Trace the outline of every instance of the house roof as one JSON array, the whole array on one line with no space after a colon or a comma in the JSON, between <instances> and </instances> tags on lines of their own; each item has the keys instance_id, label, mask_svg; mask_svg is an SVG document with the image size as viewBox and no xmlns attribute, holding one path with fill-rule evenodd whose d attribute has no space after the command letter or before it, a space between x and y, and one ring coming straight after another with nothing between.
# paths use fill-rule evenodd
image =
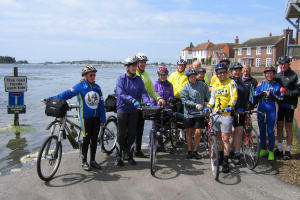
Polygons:
<instances>
[{"instance_id":1,"label":"house roof","mask_svg":"<svg viewBox=\"0 0 300 200\"><path fill-rule=\"evenodd\" d=\"M229 48L233 48L237 46L239 44L233 43L220 43L216 44L210 49L215 50L223 49L225 46L226 45L230 46L229 47Z\"/></svg>"},{"instance_id":2,"label":"house roof","mask_svg":"<svg viewBox=\"0 0 300 200\"><path fill-rule=\"evenodd\" d=\"M208 42L199 44L193 49L196 50L206 50L212 47L213 46L215 45L211 42L209 40Z\"/></svg>"},{"instance_id":3,"label":"house roof","mask_svg":"<svg viewBox=\"0 0 300 200\"><path fill-rule=\"evenodd\" d=\"M285 37L282 35L278 36L271 36L258 38L254 38L250 39L243 43L235 47L235 48L248 47L265 46L275 45L283 39Z\"/></svg>"},{"instance_id":4,"label":"house roof","mask_svg":"<svg viewBox=\"0 0 300 200\"><path fill-rule=\"evenodd\" d=\"M192 42L191 41L190 46L187 47L183 50L193 50L194 48L194 46Z\"/></svg>"}]
</instances>

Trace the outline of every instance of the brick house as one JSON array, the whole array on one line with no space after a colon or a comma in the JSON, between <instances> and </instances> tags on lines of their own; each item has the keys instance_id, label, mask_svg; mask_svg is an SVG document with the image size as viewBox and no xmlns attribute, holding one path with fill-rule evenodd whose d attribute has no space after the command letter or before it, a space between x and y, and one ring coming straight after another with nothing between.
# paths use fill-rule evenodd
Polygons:
<instances>
[{"instance_id":1,"label":"brick house","mask_svg":"<svg viewBox=\"0 0 300 200\"><path fill-rule=\"evenodd\" d=\"M243 43L233 48L234 50L234 61L239 62L246 65L258 67L263 66L271 66L271 65L275 66L277 61L279 57L285 54L285 48L288 43L293 45L295 41L292 37L293 31L289 29L285 29L283 35L275 36L271 34L267 37L254 38L250 39Z\"/></svg>"}]
</instances>

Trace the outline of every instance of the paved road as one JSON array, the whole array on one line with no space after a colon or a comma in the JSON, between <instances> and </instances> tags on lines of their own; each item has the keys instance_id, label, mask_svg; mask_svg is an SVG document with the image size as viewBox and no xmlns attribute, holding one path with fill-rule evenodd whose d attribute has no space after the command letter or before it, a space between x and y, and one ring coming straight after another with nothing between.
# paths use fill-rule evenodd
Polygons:
<instances>
[{"instance_id":1,"label":"paved road","mask_svg":"<svg viewBox=\"0 0 300 200\"><path fill-rule=\"evenodd\" d=\"M118 167L113 166L114 159L103 154L99 154L97 159L102 161L103 170L97 170L86 172L81 169L78 153L74 153L64 154L61 165L54 179L48 183L45 183L38 178L35 168L9 175L0 177L0 200L25 199L35 200L50 199L61 200L90 199L98 199L105 200L118 199L122 200L161 199L170 199L174 200L179 199L229 199L233 200L238 199L283 199L287 200L300 199L300 188L287 184L283 183L276 178L277 169L276 169L266 162L261 163L257 168L255 172L248 170L245 166L239 167L231 166L231 174L220 174L220 182L217 182L212 178L208 159L194 160L186 160L183 152L180 151L175 154L160 154L158 158L160 169L156 172L155 177L150 175L149 166L149 159L137 159L137 166L132 166Z\"/></svg>"}]
</instances>

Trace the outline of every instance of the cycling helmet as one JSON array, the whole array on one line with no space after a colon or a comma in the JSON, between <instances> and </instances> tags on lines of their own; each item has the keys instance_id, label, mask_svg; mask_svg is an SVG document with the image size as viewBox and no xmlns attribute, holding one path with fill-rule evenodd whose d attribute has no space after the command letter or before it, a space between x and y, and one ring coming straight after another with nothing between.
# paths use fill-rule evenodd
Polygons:
<instances>
[{"instance_id":1,"label":"cycling helmet","mask_svg":"<svg viewBox=\"0 0 300 200\"><path fill-rule=\"evenodd\" d=\"M168 75L168 71L167 67L162 66L160 67L159 68L157 72L157 74L162 75Z\"/></svg>"},{"instance_id":2,"label":"cycling helmet","mask_svg":"<svg viewBox=\"0 0 300 200\"><path fill-rule=\"evenodd\" d=\"M87 65L83 67L82 70L82 76L83 76L90 72L97 72L97 70L91 65Z\"/></svg>"},{"instance_id":3,"label":"cycling helmet","mask_svg":"<svg viewBox=\"0 0 300 200\"><path fill-rule=\"evenodd\" d=\"M220 63L216 65L215 69L215 73L216 72L221 69L226 69L227 72L227 66L224 62L220 62Z\"/></svg>"},{"instance_id":4,"label":"cycling helmet","mask_svg":"<svg viewBox=\"0 0 300 200\"><path fill-rule=\"evenodd\" d=\"M138 61L136 57L129 57L125 59L124 66L129 66L129 65L137 63Z\"/></svg>"},{"instance_id":5,"label":"cycling helmet","mask_svg":"<svg viewBox=\"0 0 300 200\"><path fill-rule=\"evenodd\" d=\"M226 58L222 59L219 63L225 63L226 65L230 65L230 60Z\"/></svg>"},{"instance_id":6,"label":"cycling helmet","mask_svg":"<svg viewBox=\"0 0 300 200\"><path fill-rule=\"evenodd\" d=\"M241 69L244 67L238 62L235 62L231 63L229 68L230 70L237 69Z\"/></svg>"},{"instance_id":7,"label":"cycling helmet","mask_svg":"<svg viewBox=\"0 0 300 200\"><path fill-rule=\"evenodd\" d=\"M288 56L282 56L278 58L278 64L283 64L290 63L290 58L289 60Z\"/></svg>"},{"instance_id":8,"label":"cycling helmet","mask_svg":"<svg viewBox=\"0 0 300 200\"><path fill-rule=\"evenodd\" d=\"M197 70L190 69L186 71L186 76L188 77L192 75L195 75L199 74L195 71Z\"/></svg>"},{"instance_id":9,"label":"cycling helmet","mask_svg":"<svg viewBox=\"0 0 300 200\"><path fill-rule=\"evenodd\" d=\"M138 55L137 53L135 57L137 58L137 61L148 61L148 60L147 56L143 53L138 53Z\"/></svg>"},{"instance_id":10,"label":"cycling helmet","mask_svg":"<svg viewBox=\"0 0 300 200\"><path fill-rule=\"evenodd\" d=\"M273 66L269 66L264 68L264 73L268 72L269 71L273 71L275 74L275 68Z\"/></svg>"},{"instance_id":11,"label":"cycling helmet","mask_svg":"<svg viewBox=\"0 0 300 200\"><path fill-rule=\"evenodd\" d=\"M183 59L179 59L177 63L177 65L186 65L188 63Z\"/></svg>"},{"instance_id":12,"label":"cycling helmet","mask_svg":"<svg viewBox=\"0 0 300 200\"><path fill-rule=\"evenodd\" d=\"M198 74L199 73L203 72L206 73L206 69L205 68L201 68L201 67L197 69Z\"/></svg>"}]
</instances>

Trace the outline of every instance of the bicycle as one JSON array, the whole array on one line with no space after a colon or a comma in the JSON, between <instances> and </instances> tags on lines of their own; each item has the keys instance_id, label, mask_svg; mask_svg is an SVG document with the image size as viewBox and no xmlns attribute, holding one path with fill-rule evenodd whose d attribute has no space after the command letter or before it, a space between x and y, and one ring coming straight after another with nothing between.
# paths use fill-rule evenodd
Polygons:
<instances>
[{"instance_id":1,"label":"bicycle","mask_svg":"<svg viewBox=\"0 0 300 200\"><path fill-rule=\"evenodd\" d=\"M174 137L175 131L174 127L172 130L173 123L171 123L173 120L173 115L174 117L172 110L167 107L157 106L151 107L147 106L143 106L139 108L138 109L142 110L143 114L143 118L146 120L152 120L153 122L153 126L150 133L151 137L150 138L150 173L154 176L156 169L156 158L158 150L158 145L162 148L166 147L167 144L170 144L170 153L173 153L176 148L174 144ZM159 150L163 151L165 150L161 149Z\"/></svg>"},{"instance_id":2,"label":"bicycle","mask_svg":"<svg viewBox=\"0 0 300 200\"><path fill-rule=\"evenodd\" d=\"M62 153L62 139L68 139L73 149L80 149L80 156L81 152L82 141L81 134L82 130L80 126L69 119L70 118L78 118L78 115L67 115L67 114L62 117L57 117L47 126L46 130L50 130L50 135L44 142L38 154L37 161L37 171L38 175L41 180L47 181L51 180L57 171L59 167L61 161ZM113 118L108 118L104 126L100 130L100 135L98 138L98 144L101 144L101 148L107 153L112 152L115 147L116 141L116 136L115 131L112 127L115 122ZM69 103L67 111L79 108L79 106L70 104ZM109 140L114 145L107 146Z\"/></svg>"},{"instance_id":3,"label":"bicycle","mask_svg":"<svg viewBox=\"0 0 300 200\"><path fill-rule=\"evenodd\" d=\"M239 118L239 114L244 114L246 115L245 120L245 124L243 127L242 145L242 149L244 160L248 168L248 169L253 170L257 165L259 161L260 144L260 140L259 135L256 129L254 128L253 127L252 122L251 115L255 113L261 114L263 116L262 120L266 120L266 114L262 112L258 111L249 110L241 113L237 113Z\"/></svg>"}]
</instances>

